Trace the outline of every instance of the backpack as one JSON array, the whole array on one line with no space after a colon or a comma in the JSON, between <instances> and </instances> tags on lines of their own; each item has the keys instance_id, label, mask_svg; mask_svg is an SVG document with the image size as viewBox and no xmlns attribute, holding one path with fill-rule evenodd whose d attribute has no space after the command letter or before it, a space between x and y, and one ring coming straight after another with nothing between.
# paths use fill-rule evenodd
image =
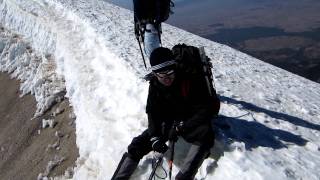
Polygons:
<instances>
[{"instance_id":1,"label":"backpack","mask_svg":"<svg viewBox=\"0 0 320 180\"><path fill-rule=\"evenodd\" d=\"M182 75L187 77L190 76L204 78L206 82L210 96L216 96L216 92L214 87L212 71L212 63L210 62L210 58L205 55L205 52L203 46L202 48L198 48L193 46L189 46L185 44L177 44L179 45L175 45L172 49L173 54L177 63L177 69Z\"/></svg>"},{"instance_id":2,"label":"backpack","mask_svg":"<svg viewBox=\"0 0 320 180\"><path fill-rule=\"evenodd\" d=\"M172 1L170 0L133 0L134 10L134 16L135 22L139 21L140 22L154 22L159 24L160 23L166 21L169 17L170 12L171 14L171 9L174 5Z\"/></svg>"}]
</instances>

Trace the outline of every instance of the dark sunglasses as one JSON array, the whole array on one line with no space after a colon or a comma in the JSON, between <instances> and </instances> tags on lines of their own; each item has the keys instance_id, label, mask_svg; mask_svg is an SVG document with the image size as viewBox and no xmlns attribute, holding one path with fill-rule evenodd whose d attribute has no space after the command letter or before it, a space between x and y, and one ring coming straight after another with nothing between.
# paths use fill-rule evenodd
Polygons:
<instances>
[{"instance_id":1,"label":"dark sunglasses","mask_svg":"<svg viewBox=\"0 0 320 180\"><path fill-rule=\"evenodd\" d=\"M160 78L164 78L172 75L176 72L173 70L166 70L168 71L164 71L155 73L156 76Z\"/></svg>"}]
</instances>

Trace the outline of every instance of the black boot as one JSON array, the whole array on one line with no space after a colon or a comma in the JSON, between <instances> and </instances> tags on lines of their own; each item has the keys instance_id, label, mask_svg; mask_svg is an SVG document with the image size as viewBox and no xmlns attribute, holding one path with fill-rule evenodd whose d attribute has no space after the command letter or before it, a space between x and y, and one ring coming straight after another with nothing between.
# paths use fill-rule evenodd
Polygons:
<instances>
[{"instance_id":1,"label":"black boot","mask_svg":"<svg viewBox=\"0 0 320 180\"><path fill-rule=\"evenodd\" d=\"M136 161L131 158L128 153L125 153L122 157L121 161L120 161L118 166L114 174L111 179L112 180L128 180L131 176L135 170L139 162Z\"/></svg>"},{"instance_id":2,"label":"black boot","mask_svg":"<svg viewBox=\"0 0 320 180\"><path fill-rule=\"evenodd\" d=\"M176 180L193 180L195 176L197 173L198 169L202 164L204 160L208 157L210 153L210 149L206 147L196 146L198 145L192 145L190 149L182 167L176 177Z\"/></svg>"}]
</instances>

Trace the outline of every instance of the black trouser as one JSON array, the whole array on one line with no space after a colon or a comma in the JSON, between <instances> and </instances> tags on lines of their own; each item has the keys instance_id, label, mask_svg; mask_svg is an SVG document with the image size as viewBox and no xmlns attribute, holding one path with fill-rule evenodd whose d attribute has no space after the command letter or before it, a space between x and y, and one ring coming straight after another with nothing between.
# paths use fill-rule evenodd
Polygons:
<instances>
[{"instance_id":1,"label":"black trouser","mask_svg":"<svg viewBox=\"0 0 320 180\"><path fill-rule=\"evenodd\" d=\"M195 128L181 136L188 142L202 147L209 150L213 145L214 141L214 133L210 124L209 123L204 125ZM128 147L128 152L130 155L130 157L137 161L141 159L152 150L150 139L151 139L147 129L142 134L134 138L133 139L131 143Z\"/></svg>"},{"instance_id":2,"label":"black trouser","mask_svg":"<svg viewBox=\"0 0 320 180\"><path fill-rule=\"evenodd\" d=\"M128 147L128 153L129 153L131 158L137 161L138 161L141 159L147 154L151 151L152 151L152 145L150 141L151 138L148 132L148 130L145 130L142 134L134 138Z\"/></svg>"},{"instance_id":3,"label":"black trouser","mask_svg":"<svg viewBox=\"0 0 320 180\"><path fill-rule=\"evenodd\" d=\"M214 134L212 130L210 123L200 126L191 130L182 136L186 141L193 144L188 154L190 157L185 158L185 165L179 173L179 180L186 180L193 179L198 169L201 165L204 159L208 156L210 149L213 145L214 141ZM131 143L128 147L128 153L124 154L112 178L112 180L128 180L132 175L140 160L141 159L152 150L150 139L151 139L147 129L142 134L134 138Z\"/></svg>"}]
</instances>

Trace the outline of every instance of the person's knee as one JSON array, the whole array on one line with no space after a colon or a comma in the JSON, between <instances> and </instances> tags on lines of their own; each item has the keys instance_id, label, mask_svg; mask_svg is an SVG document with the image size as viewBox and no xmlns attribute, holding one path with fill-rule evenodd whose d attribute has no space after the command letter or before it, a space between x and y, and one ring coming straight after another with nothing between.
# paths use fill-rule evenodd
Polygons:
<instances>
[{"instance_id":1,"label":"person's knee","mask_svg":"<svg viewBox=\"0 0 320 180\"><path fill-rule=\"evenodd\" d=\"M207 134L203 137L203 141L202 142L207 145L208 148L210 148L214 146L215 135L213 131L210 129L208 129Z\"/></svg>"},{"instance_id":2,"label":"person's knee","mask_svg":"<svg viewBox=\"0 0 320 180\"><path fill-rule=\"evenodd\" d=\"M143 157L145 154L140 152L139 150L134 148L130 148L130 145L128 148L128 156L135 161L139 162Z\"/></svg>"},{"instance_id":3,"label":"person's knee","mask_svg":"<svg viewBox=\"0 0 320 180\"><path fill-rule=\"evenodd\" d=\"M133 140L129 146L128 147L128 153L130 157L136 161L140 161L145 155L149 153L152 149L149 138L146 134L142 134L142 135L135 138Z\"/></svg>"},{"instance_id":4,"label":"person's knee","mask_svg":"<svg viewBox=\"0 0 320 180\"><path fill-rule=\"evenodd\" d=\"M193 129L193 131L192 131L187 134L183 136L186 141L193 144L210 148L214 145L214 141L215 137L214 133L211 127L212 126L207 125L203 125Z\"/></svg>"}]
</instances>

